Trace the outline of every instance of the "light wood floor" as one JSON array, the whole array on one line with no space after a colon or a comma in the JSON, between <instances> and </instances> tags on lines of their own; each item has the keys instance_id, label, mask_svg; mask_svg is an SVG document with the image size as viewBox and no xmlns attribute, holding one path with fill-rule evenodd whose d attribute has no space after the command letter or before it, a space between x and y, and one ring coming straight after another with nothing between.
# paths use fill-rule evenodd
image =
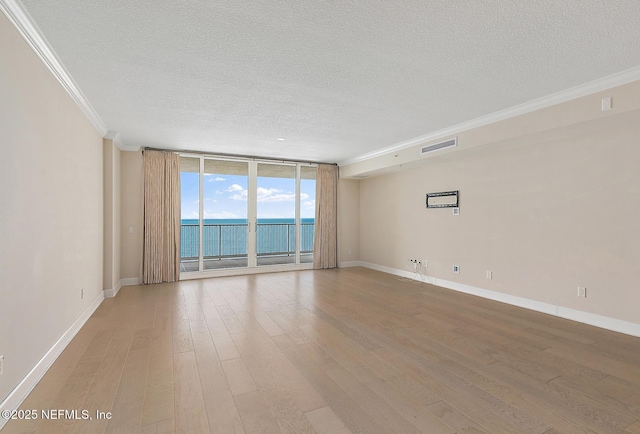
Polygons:
<instances>
[{"instance_id":1,"label":"light wood floor","mask_svg":"<svg viewBox=\"0 0 640 434\"><path fill-rule=\"evenodd\" d=\"M88 409L94 421L9 421L5 432L152 433L158 432L271 433L456 433L640 433L640 339L426 285L400 282L393 276L360 268L340 270L306 271L209 279L169 284L123 288L115 299L106 299L22 405L22 409ZM113 412L112 420L95 420L95 410Z\"/></svg>"}]
</instances>

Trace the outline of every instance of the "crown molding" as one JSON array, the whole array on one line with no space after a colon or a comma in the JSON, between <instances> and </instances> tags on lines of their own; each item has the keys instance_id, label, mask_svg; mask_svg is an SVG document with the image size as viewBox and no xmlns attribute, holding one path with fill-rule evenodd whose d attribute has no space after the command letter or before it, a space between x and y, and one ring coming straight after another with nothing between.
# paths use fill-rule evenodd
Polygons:
<instances>
[{"instance_id":1,"label":"crown molding","mask_svg":"<svg viewBox=\"0 0 640 434\"><path fill-rule=\"evenodd\" d=\"M524 103L468 121L427 134L342 161L338 163L340 167L368 160L420 144L424 144L458 134L462 132L494 123L582 97L608 89L626 84L640 79L640 67L635 67L606 77L589 82Z\"/></svg>"},{"instance_id":2,"label":"crown molding","mask_svg":"<svg viewBox=\"0 0 640 434\"><path fill-rule=\"evenodd\" d=\"M106 139L112 140L120 150L125 151L135 152L139 150L140 146L127 145L123 141L120 134L114 131L108 131L104 137Z\"/></svg>"},{"instance_id":3,"label":"crown molding","mask_svg":"<svg viewBox=\"0 0 640 434\"><path fill-rule=\"evenodd\" d=\"M104 137L108 130L106 126L72 78L56 55L54 51L29 14L18 0L0 0L0 9L7 17L50 71L68 93L101 136Z\"/></svg>"}]
</instances>

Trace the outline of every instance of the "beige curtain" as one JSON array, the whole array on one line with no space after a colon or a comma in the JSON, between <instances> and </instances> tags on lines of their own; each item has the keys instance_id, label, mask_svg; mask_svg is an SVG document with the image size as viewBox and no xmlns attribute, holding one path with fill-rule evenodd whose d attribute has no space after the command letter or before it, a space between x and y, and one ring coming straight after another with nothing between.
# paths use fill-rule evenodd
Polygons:
<instances>
[{"instance_id":1,"label":"beige curtain","mask_svg":"<svg viewBox=\"0 0 640 434\"><path fill-rule=\"evenodd\" d=\"M143 262L143 280L144 284L177 281L179 277L180 265L180 178L179 155L175 153L145 150L144 155L144 239Z\"/></svg>"},{"instance_id":2,"label":"beige curtain","mask_svg":"<svg viewBox=\"0 0 640 434\"><path fill-rule=\"evenodd\" d=\"M316 179L316 205L315 226L313 260L314 269L335 268L337 265L337 197L338 167L334 165L318 164Z\"/></svg>"}]
</instances>

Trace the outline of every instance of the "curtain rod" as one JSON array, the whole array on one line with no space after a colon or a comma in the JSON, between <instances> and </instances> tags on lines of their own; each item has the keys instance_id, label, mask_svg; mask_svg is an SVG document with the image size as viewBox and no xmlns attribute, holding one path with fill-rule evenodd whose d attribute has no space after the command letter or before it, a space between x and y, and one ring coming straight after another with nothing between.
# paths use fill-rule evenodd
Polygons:
<instances>
[{"instance_id":1,"label":"curtain rod","mask_svg":"<svg viewBox=\"0 0 640 434\"><path fill-rule=\"evenodd\" d=\"M143 152L146 150L192 154L215 157L231 158L252 161L278 162L287 163L294 163L319 164L337 165L337 163L323 163L315 161L305 160L276 159L254 156L220 153L213 154L213 153L202 151L195 151L180 149L165 149L149 147L143 147Z\"/></svg>"}]
</instances>

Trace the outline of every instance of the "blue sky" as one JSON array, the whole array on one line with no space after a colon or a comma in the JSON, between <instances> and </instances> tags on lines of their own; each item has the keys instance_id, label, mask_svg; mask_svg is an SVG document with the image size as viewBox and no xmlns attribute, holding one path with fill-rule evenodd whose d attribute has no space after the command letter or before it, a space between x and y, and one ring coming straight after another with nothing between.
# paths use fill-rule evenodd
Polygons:
<instances>
[{"instance_id":1,"label":"blue sky","mask_svg":"<svg viewBox=\"0 0 640 434\"><path fill-rule=\"evenodd\" d=\"M247 218L247 176L205 174L204 183L204 219L224 219ZM258 218L295 218L295 179L258 177L257 182ZM199 206L199 173L181 172L181 219L197 219ZM315 180L301 180L301 218L315 218Z\"/></svg>"}]
</instances>

